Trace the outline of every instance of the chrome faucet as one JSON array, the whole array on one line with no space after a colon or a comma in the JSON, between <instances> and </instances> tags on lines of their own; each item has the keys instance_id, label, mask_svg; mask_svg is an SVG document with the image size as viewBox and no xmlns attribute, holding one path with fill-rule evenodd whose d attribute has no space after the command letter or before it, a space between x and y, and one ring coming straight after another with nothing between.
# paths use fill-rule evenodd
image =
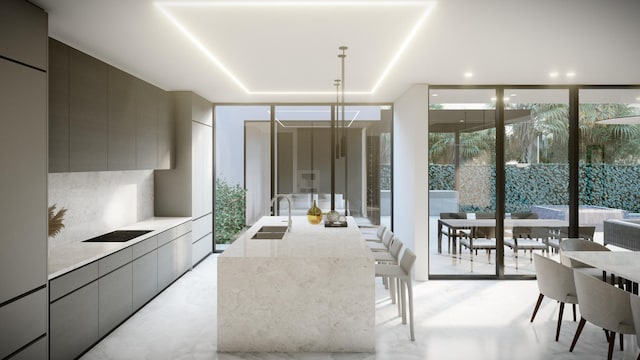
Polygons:
<instances>
[{"instance_id":1,"label":"chrome faucet","mask_svg":"<svg viewBox=\"0 0 640 360\"><path fill-rule=\"evenodd\" d=\"M288 203L288 229L287 227L288 232L291 232L292 222L292 214L291 216L292 208L292 204L290 199L288 195L280 194L276 194L271 200L271 205L274 209L274 216L275 214L275 201L279 198L283 198L287 199Z\"/></svg>"}]
</instances>

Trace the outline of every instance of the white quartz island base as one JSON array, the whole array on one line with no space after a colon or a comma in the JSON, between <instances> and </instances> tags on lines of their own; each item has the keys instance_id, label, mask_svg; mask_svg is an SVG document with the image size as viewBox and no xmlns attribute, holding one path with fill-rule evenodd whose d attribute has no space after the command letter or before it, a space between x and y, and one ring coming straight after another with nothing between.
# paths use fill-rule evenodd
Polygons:
<instances>
[{"instance_id":1,"label":"white quartz island base","mask_svg":"<svg viewBox=\"0 0 640 360\"><path fill-rule=\"evenodd\" d=\"M309 225L305 217L294 217L292 231L280 240L257 240L249 238L263 225L286 225L286 217L264 217L218 257L218 340L217 349L222 352L375 352L375 325L374 260L353 219L349 219L349 226L345 228L326 228L322 225Z\"/></svg>"}]
</instances>

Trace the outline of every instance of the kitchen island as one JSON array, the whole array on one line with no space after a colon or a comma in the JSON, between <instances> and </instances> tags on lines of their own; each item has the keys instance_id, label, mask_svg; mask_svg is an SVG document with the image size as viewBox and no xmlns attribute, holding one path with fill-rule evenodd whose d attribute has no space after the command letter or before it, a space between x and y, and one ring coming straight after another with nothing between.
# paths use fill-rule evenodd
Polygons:
<instances>
[{"instance_id":1,"label":"kitchen island","mask_svg":"<svg viewBox=\"0 0 640 360\"><path fill-rule=\"evenodd\" d=\"M375 328L374 259L363 238L353 218L348 218L348 228L325 228L323 224L313 226L307 222L306 217L293 217L291 230L280 239L252 239L263 226L287 226L287 217L263 217L218 257L217 326L218 352L375 352Z\"/></svg>"}]
</instances>

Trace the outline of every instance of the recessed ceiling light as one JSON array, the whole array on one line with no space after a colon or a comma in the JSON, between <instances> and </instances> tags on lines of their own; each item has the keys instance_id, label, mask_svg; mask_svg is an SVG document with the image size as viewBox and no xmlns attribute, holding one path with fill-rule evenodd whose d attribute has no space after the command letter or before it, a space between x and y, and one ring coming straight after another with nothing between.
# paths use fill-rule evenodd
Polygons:
<instances>
[{"instance_id":1,"label":"recessed ceiling light","mask_svg":"<svg viewBox=\"0 0 640 360\"><path fill-rule=\"evenodd\" d=\"M567 72L566 75L567 78L571 78L575 77L576 73L575 75L575 72Z\"/></svg>"},{"instance_id":2,"label":"recessed ceiling light","mask_svg":"<svg viewBox=\"0 0 640 360\"><path fill-rule=\"evenodd\" d=\"M469 78L473 77L473 73L471 72L465 72L464 75L465 78Z\"/></svg>"},{"instance_id":3,"label":"recessed ceiling light","mask_svg":"<svg viewBox=\"0 0 640 360\"><path fill-rule=\"evenodd\" d=\"M549 75L550 77L554 78L559 76L559 73L557 72L550 72Z\"/></svg>"},{"instance_id":4,"label":"recessed ceiling light","mask_svg":"<svg viewBox=\"0 0 640 360\"><path fill-rule=\"evenodd\" d=\"M504 97L503 99L504 101L508 101L511 99L508 97Z\"/></svg>"},{"instance_id":5,"label":"recessed ceiling light","mask_svg":"<svg viewBox=\"0 0 640 360\"><path fill-rule=\"evenodd\" d=\"M514 97L518 95L515 93L510 94L511 97Z\"/></svg>"},{"instance_id":6,"label":"recessed ceiling light","mask_svg":"<svg viewBox=\"0 0 640 360\"><path fill-rule=\"evenodd\" d=\"M640 101L640 97L637 97L636 100L639 101Z\"/></svg>"},{"instance_id":7,"label":"recessed ceiling light","mask_svg":"<svg viewBox=\"0 0 640 360\"><path fill-rule=\"evenodd\" d=\"M432 95L432 97L436 97L439 95L436 93L432 93L431 97Z\"/></svg>"},{"instance_id":8,"label":"recessed ceiling light","mask_svg":"<svg viewBox=\"0 0 640 360\"><path fill-rule=\"evenodd\" d=\"M346 94L373 94L377 90L409 45L437 3L436 1L315 1L311 0L289 1L265 1L240 0L236 1L156 1L155 5L183 35L189 39L197 48L238 86L249 95L333 95L334 91L296 91L292 90L274 91L253 91L242 82L183 24L171 12L172 8L189 7L195 8L208 7L308 7L357 7L402 6L424 6L422 14L401 43L399 48L394 52L394 56L381 73L372 88L367 91L345 91Z\"/></svg>"},{"instance_id":9,"label":"recessed ceiling light","mask_svg":"<svg viewBox=\"0 0 640 360\"><path fill-rule=\"evenodd\" d=\"M464 123L466 121L464 119L460 119L459 121L460 123Z\"/></svg>"},{"instance_id":10,"label":"recessed ceiling light","mask_svg":"<svg viewBox=\"0 0 640 360\"><path fill-rule=\"evenodd\" d=\"M495 101L494 102L498 99L496 97L492 97L491 100L491 101Z\"/></svg>"}]
</instances>

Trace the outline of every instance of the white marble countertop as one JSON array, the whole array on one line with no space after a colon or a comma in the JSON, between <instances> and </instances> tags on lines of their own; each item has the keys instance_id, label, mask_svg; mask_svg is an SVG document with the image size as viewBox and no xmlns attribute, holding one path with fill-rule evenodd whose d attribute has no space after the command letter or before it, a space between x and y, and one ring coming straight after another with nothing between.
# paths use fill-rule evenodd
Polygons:
<instances>
[{"instance_id":1,"label":"white marble countertop","mask_svg":"<svg viewBox=\"0 0 640 360\"><path fill-rule=\"evenodd\" d=\"M287 216L267 216L262 218L233 243L220 257L300 258L321 258L325 257L342 258L367 257L373 262L373 256L360 232L356 222L352 217L347 217L348 227L326 228L323 223L316 225L310 224L305 216L292 216L292 226L291 231L286 233L282 239L275 240L261 239L250 239L262 226L268 225L287 226Z\"/></svg>"},{"instance_id":2,"label":"white marble countertop","mask_svg":"<svg viewBox=\"0 0 640 360\"><path fill-rule=\"evenodd\" d=\"M166 230L191 220L191 217L153 217L137 223L122 227L116 230L151 230L153 231L126 242L78 242L55 245L50 245L48 251L48 280L52 279L125 248L131 246L148 238L156 235Z\"/></svg>"}]
</instances>

